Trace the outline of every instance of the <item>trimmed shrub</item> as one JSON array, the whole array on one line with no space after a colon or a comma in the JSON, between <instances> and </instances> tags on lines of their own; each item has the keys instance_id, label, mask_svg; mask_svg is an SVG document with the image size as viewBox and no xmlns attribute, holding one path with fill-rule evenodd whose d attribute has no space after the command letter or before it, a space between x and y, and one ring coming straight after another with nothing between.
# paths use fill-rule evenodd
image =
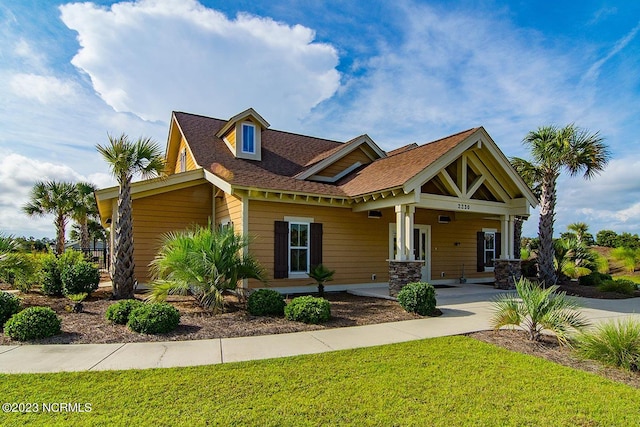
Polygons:
<instances>
[{"instance_id":1,"label":"trimmed shrub","mask_svg":"<svg viewBox=\"0 0 640 427\"><path fill-rule=\"evenodd\" d=\"M588 275L579 277L579 284L583 286L599 286L604 282L612 279L611 275L607 274L600 273L595 271Z\"/></svg>"},{"instance_id":2,"label":"trimmed shrub","mask_svg":"<svg viewBox=\"0 0 640 427\"><path fill-rule=\"evenodd\" d=\"M90 294L98 288L100 277L99 269L94 265L85 261L79 261L79 262L66 266L61 269L61 278L63 289L63 294L67 295L72 294L86 293Z\"/></svg>"},{"instance_id":3,"label":"trimmed shrub","mask_svg":"<svg viewBox=\"0 0 640 427\"><path fill-rule=\"evenodd\" d=\"M286 305L284 311L286 319L293 321L298 321L310 324L316 324L325 322L329 320L331 316L330 307L330 303L326 299L309 296L303 296L292 299L290 303Z\"/></svg>"},{"instance_id":4,"label":"trimmed shrub","mask_svg":"<svg viewBox=\"0 0 640 427\"><path fill-rule=\"evenodd\" d=\"M61 329L61 321L53 310L48 307L38 307L30 307L12 316L4 325L4 330L6 335L15 340L24 341L52 336L60 333Z\"/></svg>"},{"instance_id":5,"label":"trimmed shrub","mask_svg":"<svg viewBox=\"0 0 640 427\"><path fill-rule=\"evenodd\" d=\"M20 308L20 302L19 298L14 295L4 291L0 291L0 328L10 317L19 312Z\"/></svg>"},{"instance_id":6,"label":"trimmed shrub","mask_svg":"<svg viewBox=\"0 0 640 427\"><path fill-rule=\"evenodd\" d=\"M41 258L42 286L42 290L46 295L55 296L61 296L63 288L62 283L58 259L53 253L48 253Z\"/></svg>"},{"instance_id":7,"label":"trimmed shrub","mask_svg":"<svg viewBox=\"0 0 640 427\"><path fill-rule=\"evenodd\" d=\"M128 299L119 301L113 304L108 307L105 313L105 318L113 323L125 325L128 322L130 314L134 309L138 308L145 304L138 300L132 299Z\"/></svg>"},{"instance_id":8,"label":"trimmed shrub","mask_svg":"<svg viewBox=\"0 0 640 427\"><path fill-rule=\"evenodd\" d=\"M180 317L179 311L169 303L161 302L163 303L150 303L144 304L130 312L127 326L135 332L149 334L158 334L170 332L178 326Z\"/></svg>"},{"instance_id":9,"label":"trimmed shrub","mask_svg":"<svg viewBox=\"0 0 640 427\"><path fill-rule=\"evenodd\" d=\"M422 282L418 282L414 283L410 283L403 287L397 296L399 304L408 312L416 313L423 316L434 314L436 307L436 299L435 288L430 284Z\"/></svg>"},{"instance_id":10,"label":"trimmed shrub","mask_svg":"<svg viewBox=\"0 0 640 427\"><path fill-rule=\"evenodd\" d=\"M607 364L624 368L632 371L636 371L640 370L640 322L629 318L620 321L603 323L597 326L595 330L579 335L577 338L575 347L578 354L585 358L597 360Z\"/></svg>"},{"instance_id":11,"label":"trimmed shrub","mask_svg":"<svg viewBox=\"0 0 640 427\"><path fill-rule=\"evenodd\" d=\"M615 292L628 295L632 295L635 291L637 287L636 283L630 280L622 279L618 279L616 280L610 280L606 281L599 285L598 284L598 289L603 292Z\"/></svg>"},{"instance_id":12,"label":"trimmed shrub","mask_svg":"<svg viewBox=\"0 0 640 427\"><path fill-rule=\"evenodd\" d=\"M284 297L277 291L269 289L258 289L249 296L247 308L250 314L255 316L274 315L280 316L284 314L285 302Z\"/></svg>"}]
</instances>

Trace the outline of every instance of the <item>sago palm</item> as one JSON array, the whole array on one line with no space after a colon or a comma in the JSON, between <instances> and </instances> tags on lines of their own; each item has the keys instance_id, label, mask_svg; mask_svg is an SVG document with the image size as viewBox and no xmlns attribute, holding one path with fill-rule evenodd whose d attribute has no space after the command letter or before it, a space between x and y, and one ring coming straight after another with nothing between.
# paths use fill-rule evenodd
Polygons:
<instances>
[{"instance_id":1,"label":"sago palm","mask_svg":"<svg viewBox=\"0 0 640 427\"><path fill-rule=\"evenodd\" d=\"M59 255L64 252L66 227L69 219L73 212L75 185L69 182L45 181L38 181L34 185L31 191L29 202L23 206L23 210L27 215L34 216L42 216L46 214L53 214L56 231L56 253Z\"/></svg>"},{"instance_id":2,"label":"sago palm","mask_svg":"<svg viewBox=\"0 0 640 427\"><path fill-rule=\"evenodd\" d=\"M193 229L168 233L164 236L162 246L150 265L154 278L150 300L164 300L170 294L193 295L198 304L217 313L224 309L223 291L236 289L239 280L252 278L264 281L264 273L262 268L250 254L242 255L243 250L249 245L248 237L235 233L230 226L215 231L210 227L195 226Z\"/></svg>"},{"instance_id":3,"label":"sago palm","mask_svg":"<svg viewBox=\"0 0 640 427\"><path fill-rule=\"evenodd\" d=\"M540 280L547 286L555 284L557 280L553 264L553 231L556 201L556 190L557 180L562 170L566 170L572 177L582 173L585 179L590 179L603 170L608 162L610 155L609 151L598 132L592 134L571 124L561 128L550 126L541 127L528 133L523 142L530 150L533 160L529 161L519 158L511 158L512 165L539 196L540 211L539 230L540 246L538 252L538 261Z\"/></svg>"},{"instance_id":4,"label":"sago palm","mask_svg":"<svg viewBox=\"0 0 640 427\"><path fill-rule=\"evenodd\" d=\"M526 331L530 340L537 341L541 339L543 330L548 330L554 333L561 344L567 344L571 331L580 331L589 325L588 321L583 317L576 302L566 296L564 292L556 292L558 287L554 285L545 289L523 277L516 284L517 295L506 294L499 297L494 301L494 315L490 322L495 330L505 326L513 326L520 327Z\"/></svg>"},{"instance_id":5,"label":"sago palm","mask_svg":"<svg viewBox=\"0 0 640 427\"><path fill-rule=\"evenodd\" d=\"M315 280L318 287L318 293L320 297L324 297L324 284L328 281L332 281L336 270L331 270L322 264L312 267L308 275L311 279Z\"/></svg>"},{"instance_id":6,"label":"sago palm","mask_svg":"<svg viewBox=\"0 0 640 427\"><path fill-rule=\"evenodd\" d=\"M139 175L144 179L155 177L164 173L165 163L159 146L149 138L140 138L133 142L123 133L120 137L116 138L108 135L109 144L103 146L99 145L95 146L107 163L119 186L117 215L113 220L114 241L112 270L113 297L117 299L125 299L132 298L136 281L135 274L133 235L133 222L131 191L131 184L134 176Z\"/></svg>"},{"instance_id":7,"label":"sago palm","mask_svg":"<svg viewBox=\"0 0 640 427\"><path fill-rule=\"evenodd\" d=\"M569 231L574 233L576 237L578 244L583 244L584 242L584 238L587 232L589 227L586 223L582 222L577 222L568 225L567 228Z\"/></svg>"}]
</instances>

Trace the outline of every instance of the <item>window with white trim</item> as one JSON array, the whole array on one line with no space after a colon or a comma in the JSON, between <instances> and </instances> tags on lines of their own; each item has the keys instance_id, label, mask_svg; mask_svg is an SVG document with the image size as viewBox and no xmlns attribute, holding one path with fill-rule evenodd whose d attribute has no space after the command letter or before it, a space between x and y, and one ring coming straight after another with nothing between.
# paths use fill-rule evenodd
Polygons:
<instances>
[{"instance_id":1,"label":"window with white trim","mask_svg":"<svg viewBox=\"0 0 640 427\"><path fill-rule=\"evenodd\" d=\"M255 139L256 133L254 124L244 123L242 125L242 152L249 154L255 154Z\"/></svg>"},{"instance_id":2,"label":"window with white trim","mask_svg":"<svg viewBox=\"0 0 640 427\"><path fill-rule=\"evenodd\" d=\"M308 273L309 269L309 258L310 254L309 241L309 223L293 222L289 222L289 273L293 274L298 273Z\"/></svg>"}]
</instances>

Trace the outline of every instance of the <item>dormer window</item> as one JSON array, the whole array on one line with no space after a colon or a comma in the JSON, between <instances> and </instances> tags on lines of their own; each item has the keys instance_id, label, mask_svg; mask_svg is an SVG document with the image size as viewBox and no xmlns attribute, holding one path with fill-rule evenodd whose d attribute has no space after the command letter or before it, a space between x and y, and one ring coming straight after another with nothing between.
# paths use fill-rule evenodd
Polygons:
<instances>
[{"instance_id":1,"label":"dormer window","mask_svg":"<svg viewBox=\"0 0 640 427\"><path fill-rule=\"evenodd\" d=\"M255 154L255 125L247 123L242 123L242 152L249 154Z\"/></svg>"}]
</instances>

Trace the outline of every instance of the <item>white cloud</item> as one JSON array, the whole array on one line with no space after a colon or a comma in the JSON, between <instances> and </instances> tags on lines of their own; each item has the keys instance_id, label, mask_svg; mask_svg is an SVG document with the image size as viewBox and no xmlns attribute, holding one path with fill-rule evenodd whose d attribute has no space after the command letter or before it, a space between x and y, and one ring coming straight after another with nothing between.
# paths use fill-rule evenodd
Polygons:
<instances>
[{"instance_id":1,"label":"white cloud","mask_svg":"<svg viewBox=\"0 0 640 427\"><path fill-rule=\"evenodd\" d=\"M37 100L43 104L48 104L54 102L68 102L70 98L75 96L75 86L74 82L62 80L52 76L47 76L31 74L17 74L11 77L10 85L13 92L16 96Z\"/></svg>"},{"instance_id":2,"label":"white cloud","mask_svg":"<svg viewBox=\"0 0 640 427\"><path fill-rule=\"evenodd\" d=\"M35 237L46 236L52 237L55 233L52 216L37 217L29 217L22 212L22 207L28 202L31 190L36 181L46 181L50 180L75 182L82 181L92 182L100 187L113 185L113 180L109 175L102 173L95 173L85 177L67 165L43 161L26 157L20 154L0 151L0 210L2 214L0 218L0 231L10 234L21 235L32 235L37 232L42 233Z\"/></svg>"},{"instance_id":3,"label":"white cloud","mask_svg":"<svg viewBox=\"0 0 640 427\"><path fill-rule=\"evenodd\" d=\"M313 42L315 35L312 30L299 25L291 26L270 19L241 14L231 21L221 13L204 7L194 0L120 2L106 9L90 3L67 4L60 7L63 23L77 32L81 49L71 62L89 75L95 89L105 102L117 111L133 113L146 120L168 120L171 110L181 110L225 118L253 106L273 124L295 126L296 120L306 115L315 106L338 90L340 76L335 67L339 61L336 51L331 45Z\"/></svg>"}]
</instances>

